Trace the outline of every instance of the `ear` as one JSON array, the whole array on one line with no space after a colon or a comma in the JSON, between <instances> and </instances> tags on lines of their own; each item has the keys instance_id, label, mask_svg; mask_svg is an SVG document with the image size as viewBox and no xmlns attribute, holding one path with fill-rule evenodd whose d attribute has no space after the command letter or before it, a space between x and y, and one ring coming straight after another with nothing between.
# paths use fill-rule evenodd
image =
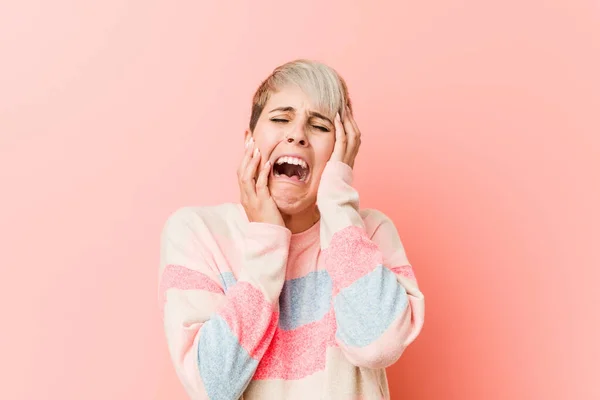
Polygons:
<instances>
[{"instance_id":1,"label":"ear","mask_svg":"<svg viewBox=\"0 0 600 400\"><path fill-rule=\"evenodd\" d=\"M248 143L247 142L252 136L252 131L251 133L249 129L246 129L244 135L244 143Z\"/></svg>"}]
</instances>

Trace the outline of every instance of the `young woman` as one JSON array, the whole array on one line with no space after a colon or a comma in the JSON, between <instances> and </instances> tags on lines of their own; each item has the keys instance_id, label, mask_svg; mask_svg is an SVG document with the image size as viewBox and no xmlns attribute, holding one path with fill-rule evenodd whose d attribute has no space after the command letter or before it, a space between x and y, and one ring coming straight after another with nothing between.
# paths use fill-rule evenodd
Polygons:
<instances>
[{"instance_id":1,"label":"young woman","mask_svg":"<svg viewBox=\"0 0 600 400\"><path fill-rule=\"evenodd\" d=\"M238 170L241 203L181 208L169 217L162 233L160 295L168 347L179 378L192 399L389 399L385 368L396 362L406 347L418 336L424 321L424 300L393 222L382 213L372 209L359 209L359 195L352 185L354 161L361 141L344 80L331 68L315 61L297 60L276 68L255 93L249 127L245 133L246 151Z\"/></svg>"}]
</instances>

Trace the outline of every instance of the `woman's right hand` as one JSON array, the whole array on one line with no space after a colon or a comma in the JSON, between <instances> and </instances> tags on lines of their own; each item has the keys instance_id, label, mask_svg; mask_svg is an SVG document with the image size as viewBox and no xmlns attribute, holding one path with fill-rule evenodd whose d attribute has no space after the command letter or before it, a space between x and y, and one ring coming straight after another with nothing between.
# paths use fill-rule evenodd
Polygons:
<instances>
[{"instance_id":1,"label":"woman's right hand","mask_svg":"<svg viewBox=\"0 0 600 400\"><path fill-rule=\"evenodd\" d=\"M240 188L241 203L243 206L250 222L259 222L285 226L283 219L275 202L271 196L268 186L268 180L271 169L271 164L268 160L260 171L256 179L257 170L260 163L261 155L252 138L250 138L241 164L238 169L238 181Z\"/></svg>"}]
</instances>

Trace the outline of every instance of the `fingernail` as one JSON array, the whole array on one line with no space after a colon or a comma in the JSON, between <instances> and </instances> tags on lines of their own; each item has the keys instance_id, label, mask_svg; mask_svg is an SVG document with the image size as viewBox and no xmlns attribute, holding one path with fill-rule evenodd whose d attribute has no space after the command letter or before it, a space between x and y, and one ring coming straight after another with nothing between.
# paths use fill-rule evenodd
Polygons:
<instances>
[{"instance_id":1,"label":"fingernail","mask_svg":"<svg viewBox=\"0 0 600 400\"><path fill-rule=\"evenodd\" d=\"M270 164L270 160L266 162L263 167L265 169L269 168Z\"/></svg>"},{"instance_id":2,"label":"fingernail","mask_svg":"<svg viewBox=\"0 0 600 400\"><path fill-rule=\"evenodd\" d=\"M341 118L339 112L336 114L336 119L340 121L341 121Z\"/></svg>"},{"instance_id":3,"label":"fingernail","mask_svg":"<svg viewBox=\"0 0 600 400\"><path fill-rule=\"evenodd\" d=\"M254 152L254 156L257 156L259 153L259 149L257 148L255 148Z\"/></svg>"}]
</instances>

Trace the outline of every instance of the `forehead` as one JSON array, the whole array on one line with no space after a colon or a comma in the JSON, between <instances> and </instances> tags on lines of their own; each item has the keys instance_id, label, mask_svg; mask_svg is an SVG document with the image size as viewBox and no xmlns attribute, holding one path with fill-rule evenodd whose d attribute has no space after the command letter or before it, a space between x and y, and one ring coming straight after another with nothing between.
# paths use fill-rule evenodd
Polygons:
<instances>
[{"instance_id":1,"label":"forehead","mask_svg":"<svg viewBox=\"0 0 600 400\"><path fill-rule=\"evenodd\" d=\"M272 92L265 106L266 111L268 112L277 107L293 107L300 112L307 112L314 111L324 113L326 113L326 110L320 109L317 106L315 101L297 85L287 85L276 92Z\"/></svg>"}]
</instances>

